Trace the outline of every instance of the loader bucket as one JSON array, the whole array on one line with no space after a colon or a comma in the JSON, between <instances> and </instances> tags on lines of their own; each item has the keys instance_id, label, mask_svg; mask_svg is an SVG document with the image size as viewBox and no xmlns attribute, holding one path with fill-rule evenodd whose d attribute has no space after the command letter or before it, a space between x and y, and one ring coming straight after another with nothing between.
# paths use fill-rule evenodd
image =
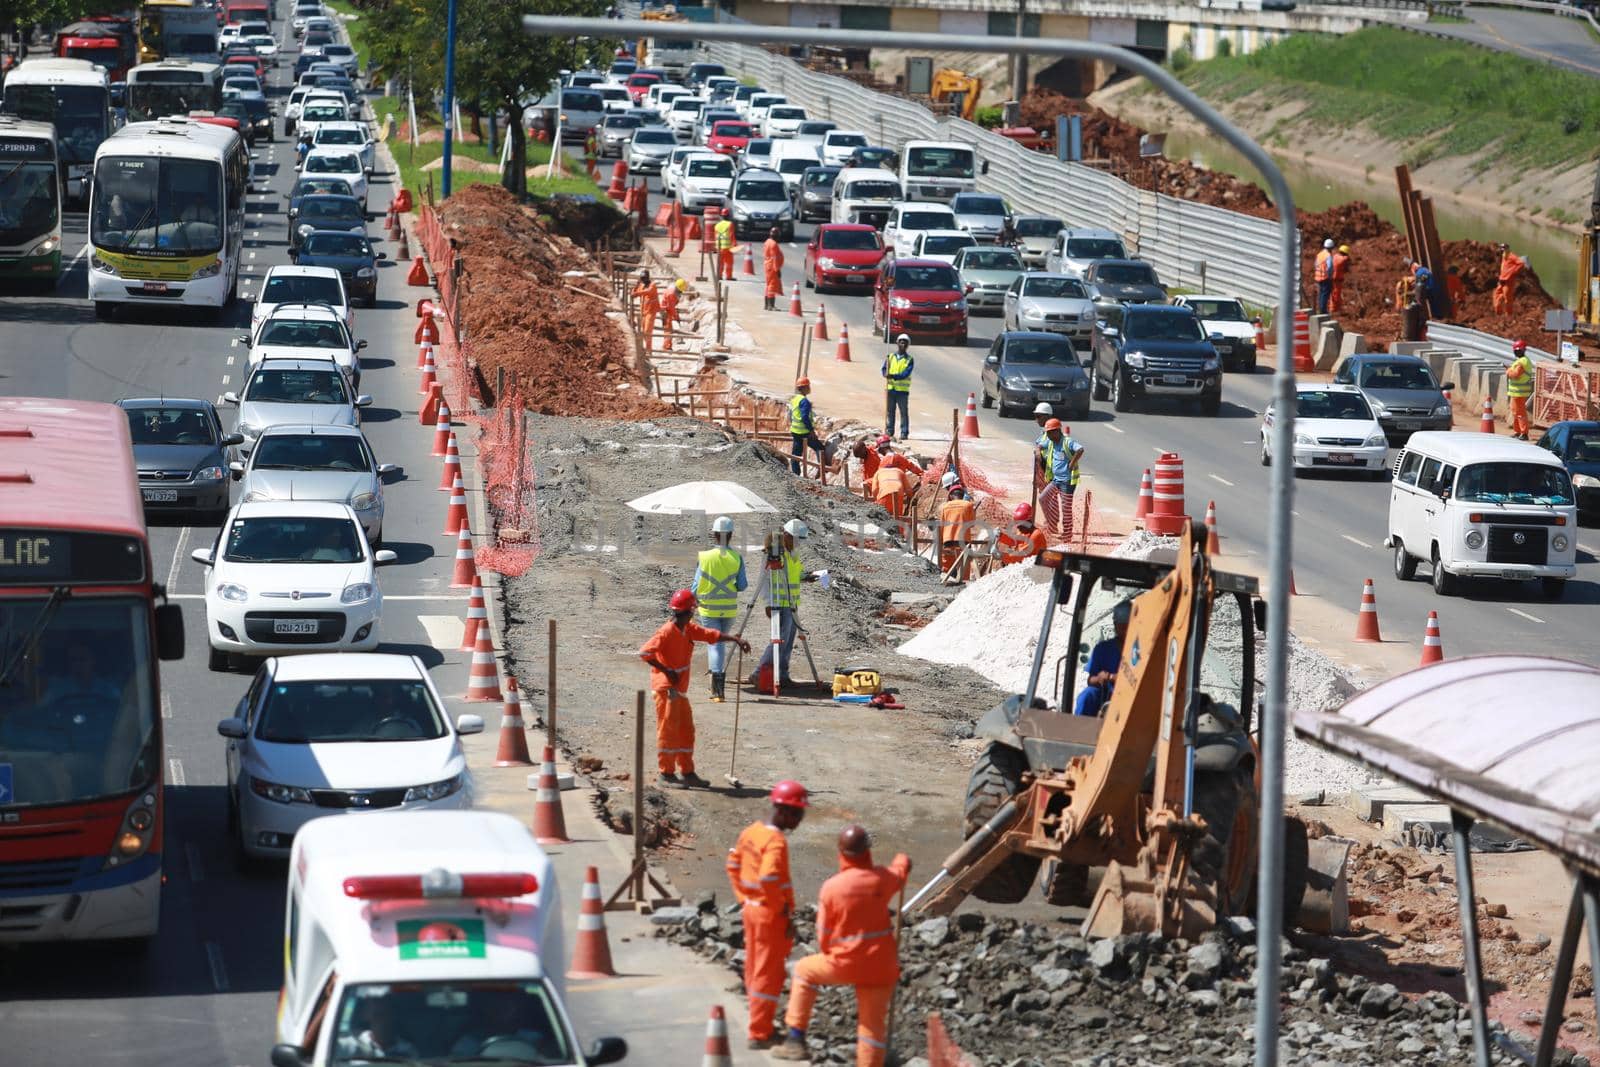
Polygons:
<instances>
[{"instance_id":1,"label":"loader bucket","mask_svg":"<svg viewBox=\"0 0 1600 1067\"><path fill-rule=\"evenodd\" d=\"M1179 914L1175 921L1166 916L1157 892L1157 881L1140 877L1135 868L1124 866L1113 860L1109 864L1082 926L1082 936L1095 938L1114 937L1127 933L1144 932L1159 933L1166 938L1181 937L1192 940L1216 926L1217 919L1214 900L1190 882L1185 885L1179 903Z\"/></svg>"}]
</instances>

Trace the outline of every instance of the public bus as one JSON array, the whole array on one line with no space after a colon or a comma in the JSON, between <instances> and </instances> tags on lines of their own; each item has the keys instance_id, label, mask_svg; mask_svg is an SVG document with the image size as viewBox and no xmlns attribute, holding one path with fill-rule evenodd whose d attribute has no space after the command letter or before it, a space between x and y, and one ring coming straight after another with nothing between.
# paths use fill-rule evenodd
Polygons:
<instances>
[{"instance_id":1,"label":"public bus","mask_svg":"<svg viewBox=\"0 0 1600 1067\"><path fill-rule=\"evenodd\" d=\"M141 42L153 55L153 59L188 59L201 62L215 62L218 54L218 31L216 13L210 8L191 0L144 0L141 9Z\"/></svg>"},{"instance_id":2,"label":"public bus","mask_svg":"<svg viewBox=\"0 0 1600 1067\"><path fill-rule=\"evenodd\" d=\"M0 278L29 279L55 284L61 273L61 180L58 166L55 129L49 124L0 115Z\"/></svg>"},{"instance_id":3,"label":"public bus","mask_svg":"<svg viewBox=\"0 0 1600 1067\"><path fill-rule=\"evenodd\" d=\"M23 60L6 78L0 112L29 120L50 123L55 128L62 183L68 199L80 207L87 202L89 181L95 152L111 132L114 125L108 79L104 68L83 59L44 58Z\"/></svg>"},{"instance_id":4,"label":"public bus","mask_svg":"<svg viewBox=\"0 0 1600 1067\"><path fill-rule=\"evenodd\" d=\"M98 317L110 318L119 303L226 309L234 298L239 270L250 162L245 144L236 130L184 117L126 125L103 143L96 157L90 204L88 292Z\"/></svg>"},{"instance_id":5,"label":"public bus","mask_svg":"<svg viewBox=\"0 0 1600 1067\"><path fill-rule=\"evenodd\" d=\"M158 661L183 656L182 613L152 581L152 564L126 413L111 404L7 396L0 402L0 756L0 942L148 938L157 933L162 876L164 766Z\"/></svg>"},{"instance_id":6,"label":"public bus","mask_svg":"<svg viewBox=\"0 0 1600 1067\"><path fill-rule=\"evenodd\" d=\"M127 73L127 113L130 122L140 122L172 116L182 116L195 109L214 110L222 104L222 69L219 63L194 62L184 59L168 59L136 66Z\"/></svg>"}]
</instances>

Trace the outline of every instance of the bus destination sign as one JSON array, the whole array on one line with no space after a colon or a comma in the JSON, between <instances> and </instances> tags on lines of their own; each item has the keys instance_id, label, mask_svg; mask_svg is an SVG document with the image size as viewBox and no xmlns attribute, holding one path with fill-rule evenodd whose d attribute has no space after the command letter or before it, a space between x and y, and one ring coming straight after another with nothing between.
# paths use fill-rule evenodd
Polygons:
<instances>
[{"instance_id":1,"label":"bus destination sign","mask_svg":"<svg viewBox=\"0 0 1600 1067\"><path fill-rule=\"evenodd\" d=\"M109 584L139 583L144 579L144 556L139 539L120 535L44 529L0 529L0 585L25 586L102 583Z\"/></svg>"}]
</instances>

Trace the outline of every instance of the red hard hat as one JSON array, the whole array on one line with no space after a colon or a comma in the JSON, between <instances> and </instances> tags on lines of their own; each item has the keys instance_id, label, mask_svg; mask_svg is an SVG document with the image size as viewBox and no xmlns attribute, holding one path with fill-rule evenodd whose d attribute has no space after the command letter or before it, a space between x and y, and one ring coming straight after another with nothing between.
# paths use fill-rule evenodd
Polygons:
<instances>
[{"instance_id":1,"label":"red hard hat","mask_svg":"<svg viewBox=\"0 0 1600 1067\"><path fill-rule=\"evenodd\" d=\"M806 788L795 780L783 780L775 784L769 796L771 803L803 809L808 807L808 796Z\"/></svg>"},{"instance_id":2,"label":"red hard hat","mask_svg":"<svg viewBox=\"0 0 1600 1067\"><path fill-rule=\"evenodd\" d=\"M881 434L875 439L875 445L880 446L891 443L891 437L887 434Z\"/></svg>"},{"instance_id":3,"label":"red hard hat","mask_svg":"<svg viewBox=\"0 0 1600 1067\"><path fill-rule=\"evenodd\" d=\"M1525 341L1519 339L1513 342L1512 347L1512 352L1519 354L1525 351L1527 347Z\"/></svg>"},{"instance_id":4,"label":"red hard hat","mask_svg":"<svg viewBox=\"0 0 1600 1067\"><path fill-rule=\"evenodd\" d=\"M672 611L686 611L694 609L697 603L694 593L687 589L681 589L672 594L669 603Z\"/></svg>"},{"instance_id":5,"label":"red hard hat","mask_svg":"<svg viewBox=\"0 0 1600 1067\"><path fill-rule=\"evenodd\" d=\"M1032 522L1034 511L1031 504L1023 503L1016 506L1013 513L1014 520L1018 522Z\"/></svg>"}]
</instances>

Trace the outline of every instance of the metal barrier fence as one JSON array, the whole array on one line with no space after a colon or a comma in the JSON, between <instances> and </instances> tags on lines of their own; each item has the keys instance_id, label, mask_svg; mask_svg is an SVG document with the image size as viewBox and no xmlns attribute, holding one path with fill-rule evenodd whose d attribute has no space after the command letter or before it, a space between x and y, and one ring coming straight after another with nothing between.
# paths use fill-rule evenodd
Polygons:
<instances>
[{"instance_id":1,"label":"metal barrier fence","mask_svg":"<svg viewBox=\"0 0 1600 1067\"><path fill-rule=\"evenodd\" d=\"M1495 361L1508 365L1512 359L1510 339L1448 323L1428 321L1426 335L1430 345L1458 350L1463 354ZM1527 353L1534 361L1553 361L1556 357L1551 353L1536 349L1530 346Z\"/></svg>"}]
</instances>

